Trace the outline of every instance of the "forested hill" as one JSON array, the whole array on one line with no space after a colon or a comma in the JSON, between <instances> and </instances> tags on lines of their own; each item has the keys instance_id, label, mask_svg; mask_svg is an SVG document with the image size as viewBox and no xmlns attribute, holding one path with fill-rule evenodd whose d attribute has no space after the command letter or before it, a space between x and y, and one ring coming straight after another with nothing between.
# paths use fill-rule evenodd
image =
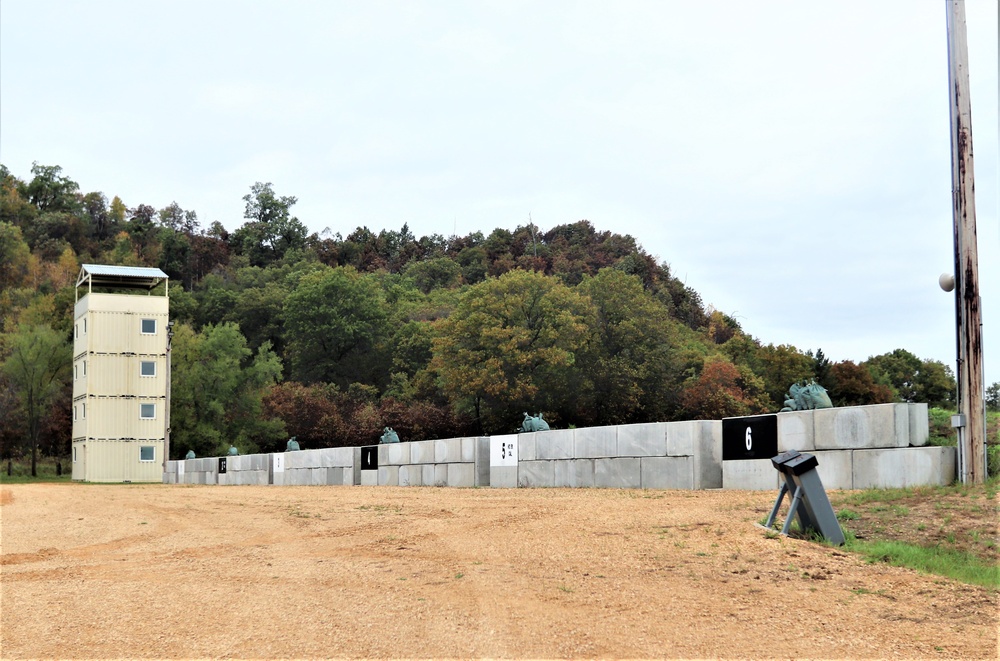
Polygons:
<instances>
[{"instance_id":1,"label":"forested hill","mask_svg":"<svg viewBox=\"0 0 1000 661\"><path fill-rule=\"evenodd\" d=\"M177 323L173 344L172 455L212 454L234 442L243 452L276 450L293 434L307 448L375 443L384 426L393 426L403 440L513 431L526 411L541 412L554 427L732 416L779 410L789 384L813 377L826 387L837 405L917 400L947 406L955 387L949 367L899 350L861 363L839 362L786 345L761 345L726 314L711 309L630 236L599 230L586 220L545 230L531 225L458 236L414 236L404 222L400 230L358 228L346 235L311 234L292 213L297 198L278 194L269 183L254 183L245 197L244 223L231 234L218 222L202 228L196 213L174 203L160 209L81 189L59 166L33 165L30 180L21 180L0 164L0 318L4 319L0 349L0 451L15 455L34 437L47 454L66 456L70 440L70 340L75 279L82 263L161 267L170 277L171 316ZM45 344L65 356L64 368L37 412L25 404L28 378L10 357Z\"/></svg>"}]
</instances>

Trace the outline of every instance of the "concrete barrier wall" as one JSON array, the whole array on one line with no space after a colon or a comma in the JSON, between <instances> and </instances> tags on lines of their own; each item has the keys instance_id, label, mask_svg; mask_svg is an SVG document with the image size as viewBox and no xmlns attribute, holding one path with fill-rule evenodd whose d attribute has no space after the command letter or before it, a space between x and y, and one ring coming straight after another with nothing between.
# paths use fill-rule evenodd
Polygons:
<instances>
[{"instance_id":1,"label":"concrete barrier wall","mask_svg":"<svg viewBox=\"0 0 1000 661\"><path fill-rule=\"evenodd\" d=\"M489 437L468 437L377 445L377 470L362 470L362 448L352 447L227 457L227 473L218 474L218 457L168 462L163 482L190 484L234 484L492 487L501 488L532 487L777 490L779 477L768 459L723 460L722 421L682 421L546 431ZM927 405L921 404L890 404L777 414L777 451L799 450L817 455L818 471L825 488L842 489L948 484L955 479L955 449L926 446L928 435Z\"/></svg>"},{"instance_id":2,"label":"concrete barrier wall","mask_svg":"<svg viewBox=\"0 0 1000 661\"><path fill-rule=\"evenodd\" d=\"M883 404L777 414L778 452L796 450L813 454L817 457L819 475L825 487L831 489L856 489L948 484L954 481L956 473L956 449L928 446L929 426L926 404ZM764 490L777 489L779 476L768 458L722 461L723 487L729 489Z\"/></svg>"},{"instance_id":3,"label":"concrete barrier wall","mask_svg":"<svg viewBox=\"0 0 1000 661\"><path fill-rule=\"evenodd\" d=\"M681 421L547 431L517 434L516 487L583 487L616 488L695 489L718 488L722 486L721 445L721 421ZM511 472L506 467L493 466L494 486L503 487L511 486Z\"/></svg>"},{"instance_id":4,"label":"concrete barrier wall","mask_svg":"<svg viewBox=\"0 0 1000 661\"><path fill-rule=\"evenodd\" d=\"M384 444L378 446L378 470L362 471L362 484L367 483L383 486L415 486L468 487L489 486L489 437L465 437L457 438Z\"/></svg>"}]
</instances>

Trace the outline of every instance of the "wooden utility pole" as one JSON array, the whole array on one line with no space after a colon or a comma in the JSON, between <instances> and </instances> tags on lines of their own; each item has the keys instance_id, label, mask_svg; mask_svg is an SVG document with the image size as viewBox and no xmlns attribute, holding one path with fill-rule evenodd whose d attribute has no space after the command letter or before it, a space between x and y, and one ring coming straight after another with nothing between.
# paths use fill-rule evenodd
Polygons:
<instances>
[{"instance_id":1,"label":"wooden utility pole","mask_svg":"<svg viewBox=\"0 0 1000 661\"><path fill-rule=\"evenodd\" d=\"M982 484L986 478L986 458L982 322L979 290L977 234L975 212L971 111L966 20L964 0L946 0L949 55L949 85L951 128L954 248L956 296L958 416L954 422L958 432L958 468L961 481L967 484Z\"/></svg>"}]
</instances>

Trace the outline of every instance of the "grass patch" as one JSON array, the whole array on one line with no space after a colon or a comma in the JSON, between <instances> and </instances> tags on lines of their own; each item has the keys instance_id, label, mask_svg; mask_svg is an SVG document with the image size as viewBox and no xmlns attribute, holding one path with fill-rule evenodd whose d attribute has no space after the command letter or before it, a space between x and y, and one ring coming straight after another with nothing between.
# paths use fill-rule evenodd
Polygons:
<instances>
[{"instance_id":1,"label":"grass patch","mask_svg":"<svg viewBox=\"0 0 1000 661\"><path fill-rule=\"evenodd\" d=\"M986 562L970 553L939 547L924 547L897 541L873 540L858 540L849 535L844 548L860 554L870 562L884 562L891 565L915 569L922 572L947 577L964 583L996 589L1000 587L1000 566Z\"/></svg>"}]
</instances>

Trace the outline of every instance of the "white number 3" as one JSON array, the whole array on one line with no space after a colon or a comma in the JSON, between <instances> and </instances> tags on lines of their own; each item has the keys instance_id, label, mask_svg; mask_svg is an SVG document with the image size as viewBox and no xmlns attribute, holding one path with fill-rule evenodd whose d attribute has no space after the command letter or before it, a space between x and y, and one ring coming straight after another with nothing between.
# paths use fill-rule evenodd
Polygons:
<instances>
[{"instance_id":1,"label":"white number 3","mask_svg":"<svg viewBox=\"0 0 1000 661\"><path fill-rule=\"evenodd\" d=\"M747 427L745 435L745 444L747 451L751 450L752 446L752 440L751 431L752 431L750 427Z\"/></svg>"}]
</instances>

